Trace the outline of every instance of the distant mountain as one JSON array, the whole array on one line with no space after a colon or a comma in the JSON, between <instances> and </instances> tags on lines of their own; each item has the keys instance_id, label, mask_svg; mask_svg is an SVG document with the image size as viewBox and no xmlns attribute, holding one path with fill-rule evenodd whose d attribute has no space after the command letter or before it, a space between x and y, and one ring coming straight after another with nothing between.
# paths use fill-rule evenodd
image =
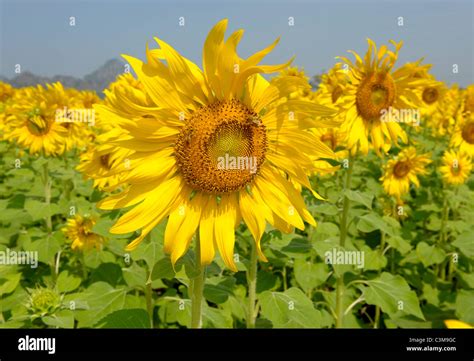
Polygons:
<instances>
[{"instance_id":1,"label":"distant mountain","mask_svg":"<svg viewBox=\"0 0 474 361\"><path fill-rule=\"evenodd\" d=\"M124 72L124 65L125 63L117 59L111 59L96 70L86 75L82 78L78 78L70 76L61 75L57 75L50 77L39 76L28 71L23 72L10 79L4 77L0 77L1 81L9 83L13 86L19 88L19 87L32 86L39 84L43 85L47 83L60 82L67 88L75 88L81 90L93 90L97 92L99 96L102 96L102 91L112 82L116 79L116 77Z\"/></svg>"}]
</instances>

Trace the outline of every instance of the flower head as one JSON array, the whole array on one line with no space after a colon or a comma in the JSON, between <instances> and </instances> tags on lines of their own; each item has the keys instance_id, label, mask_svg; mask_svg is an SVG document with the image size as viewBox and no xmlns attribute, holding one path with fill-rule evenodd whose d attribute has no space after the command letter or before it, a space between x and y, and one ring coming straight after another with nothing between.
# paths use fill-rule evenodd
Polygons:
<instances>
[{"instance_id":1,"label":"flower head","mask_svg":"<svg viewBox=\"0 0 474 361\"><path fill-rule=\"evenodd\" d=\"M282 76L278 81L269 83L261 74L278 72L288 67L291 61L278 65L260 65L261 60L277 45L277 41L246 59L241 59L236 50L243 33L240 29L224 40L228 20L221 20L210 32L204 45L202 70L161 39L155 39L160 48L146 51L147 63L130 56L124 56L138 76L140 89L120 92L121 105L113 101L95 107L99 117L114 123L124 133L109 136L106 143L133 151L129 157L131 166L123 172L119 184L125 190L101 201L99 206L104 209L131 207L111 229L112 233L127 233L141 229L141 234L127 246L128 251L135 248L156 225L168 217L164 242L165 251L170 254L173 264L189 249L194 233L199 232L201 264L210 264L218 250L222 259L229 268L236 270L233 254L235 238L234 230L242 220L247 224L256 242L260 258L266 259L259 246L266 222L285 232L291 232L294 227L304 229L304 222L315 224L314 219L307 210L302 197L292 184L292 181L311 189L307 175L315 168L311 157L324 155L329 158L335 156L330 148L306 130L315 127L331 127L339 124L330 118L334 113L333 109L300 99L291 99L289 94L309 86L306 80L296 76Z\"/></svg>"}]
</instances>

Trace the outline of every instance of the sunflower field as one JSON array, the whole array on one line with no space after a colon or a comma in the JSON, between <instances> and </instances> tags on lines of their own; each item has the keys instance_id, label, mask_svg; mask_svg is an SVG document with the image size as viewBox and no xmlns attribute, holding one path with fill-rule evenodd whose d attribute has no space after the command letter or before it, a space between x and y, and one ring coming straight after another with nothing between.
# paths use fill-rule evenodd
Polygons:
<instances>
[{"instance_id":1,"label":"sunflower field","mask_svg":"<svg viewBox=\"0 0 474 361\"><path fill-rule=\"evenodd\" d=\"M193 63L160 38L145 50L146 62L132 56L123 56L133 71L121 75L102 93L65 88L61 83L16 88L0 82L0 326L4 328L464 328L474 325L474 181L471 175L474 152L474 85L464 88L439 82L430 72L432 66L417 58L403 64L398 61L404 43L376 44L368 38L367 52L338 57L334 67L320 76L317 87L293 59L280 65L264 65L264 58L278 45L278 40L244 59L236 52L243 33L242 29L226 36L227 19L214 24L203 46L203 66Z\"/></svg>"}]
</instances>

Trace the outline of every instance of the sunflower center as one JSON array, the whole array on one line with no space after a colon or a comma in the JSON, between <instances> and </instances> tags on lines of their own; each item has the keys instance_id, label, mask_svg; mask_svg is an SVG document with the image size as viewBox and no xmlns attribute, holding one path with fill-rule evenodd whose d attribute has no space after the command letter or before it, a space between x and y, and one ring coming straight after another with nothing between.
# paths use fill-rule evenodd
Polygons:
<instances>
[{"instance_id":1,"label":"sunflower center","mask_svg":"<svg viewBox=\"0 0 474 361\"><path fill-rule=\"evenodd\" d=\"M357 90L356 97L356 105L359 113L363 119L371 121L374 120L379 119L381 111L390 107L394 103L395 97L395 84L390 74L383 72L373 73L364 78L361 82Z\"/></svg>"},{"instance_id":2,"label":"sunflower center","mask_svg":"<svg viewBox=\"0 0 474 361\"><path fill-rule=\"evenodd\" d=\"M423 101L427 104L430 105L437 101L439 97L439 92L436 88L430 87L428 87L423 90L422 97Z\"/></svg>"},{"instance_id":3,"label":"sunflower center","mask_svg":"<svg viewBox=\"0 0 474 361\"><path fill-rule=\"evenodd\" d=\"M395 165L393 169L393 174L398 178L403 178L408 174L410 170L410 166L408 162L406 161L398 161Z\"/></svg>"},{"instance_id":4,"label":"sunflower center","mask_svg":"<svg viewBox=\"0 0 474 361\"><path fill-rule=\"evenodd\" d=\"M453 175L459 175L459 174L461 171L461 164L458 162L456 165L456 167L453 163L451 166L451 171Z\"/></svg>"},{"instance_id":5,"label":"sunflower center","mask_svg":"<svg viewBox=\"0 0 474 361\"><path fill-rule=\"evenodd\" d=\"M470 144L474 144L474 122L469 122L463 127L462 132L462 138L467 142Z\"/></svg>"},{"instance_id":6,"label":"sunflower center","mask_svg":"<svg viewBox=\"0 0 474 361\"><path fill-rule=\"evenodd\" d=\"M101 156L100 157L100 162L103 167L107 169L110 169L109 161L110 159L110 154L105 154Z\"/></svg>"},{"instance_id":7,"label":"sunflower center","mask_svg":"<svg viewBox=\"0 0 474 361\"><path fill-rule=\"evenodd\" d=\"M321 141L327 145L333 150L335 150L337 144L336 139L333 133L328 132L328 133L323 134L320 138Z\"/></svg>"},{"instance_id":8,"label":"sunflower center","mask_svg":"<svg viewBox=\"0 0 474 361\"><path fill-rule=\"evenodd\" d=\"M341 96L343 91L341 87L338 84L333 90L331 94L332 103L336 103L336 102L340 96Z\"/></svg>"},{"instance_id":9,"label":"sunflower center","mask_svg":"<svg viewBox=\"0 0 474 361\"><path fill-rule=\"evenodd\" d=\"M40 115L33 115L28 118L27 123L27 127L30 133L36 136L40 136L44 135L48 133L50 128L50 124Z\"/></svg>"},{"instance_id":10,"label":"sunflower center","mask_svg":"<svg viewBox=\"0 0 474 361\"><path fill-rule=\"evenodd\" d=\"M193 189L212 194L221 194L240 190L253 180L265 159L266 145L266 129L259 116L237 100L231 100L217 102L199 109L187 120L180 133L175 145L175 155L178 167L186 183Z\"/></svg>"}]
</instances>

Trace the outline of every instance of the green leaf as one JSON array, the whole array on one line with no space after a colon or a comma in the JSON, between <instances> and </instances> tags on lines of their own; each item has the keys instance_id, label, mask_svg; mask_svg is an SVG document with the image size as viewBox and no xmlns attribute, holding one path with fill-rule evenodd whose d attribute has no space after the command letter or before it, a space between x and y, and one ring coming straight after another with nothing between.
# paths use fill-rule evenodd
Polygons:
<instances>
[{"instance_id":1,"label":"green leaf","mask_svg":"<svg viewBox=\"0 0 474 361\"><path fill-rule=\"evenodd\" d=\"M46 203L39 201L30 199L25 202L25 206L24 208L32 218L33 221L37 221L61 212L60 207L56 204L51 204L47 205Z\"/></svg>"},{"instance_id":2,"label":"green leaf","mask_svg":"<svg viewBox=\"0 0 474 361\"><path fill-rule=\"evenodd\" d=\"M329 272L325 263L314 263L314 262L301 259L296 259L294 265L294 271L295 279L305 292L313 289L319 286L325 282L329 275Z\"/></svg>"},{"instance_id":3,"label":"green leaf","mask_svg":"<svg viewBox=\"0 0 474 361\"><path fill-rule=\"evenodd\" d=\"M372 209L372 204L373 198L374 196L370 194L364 193L357 191L347 189L343 191L343 194L350 200L357 203L361 204L370 209Z\"/></svg>"},{"instance_id":4,"label":"green leaf","mask_svg":"<svg viewBox=\"0 0 474 361\"><path fill-rule=\"evenodd\" d=\"M101 263L92 273L90 277L92 282L96 282L103 281L108 283L113 286L116 286L122 278L122 271L119 265L115 263Z\"/></svg>"},{"instance_id":5,"label":"green leaf","mask_svg":"<svg viewBox=\"0 0 474 361\"><path fill-rule=\"evenodd\" d=\"M385 232L387 234L392 234L391 229L387 225L385 221L378 215L374 213L369 213L359 218L357 225L357 229L365 233L369 233L378 230Z\"/></svg>"},{"instance_id":6,"label":"green leaf","mask_svg":"<svg viewBox=\"0 0 474 361\"><path fill-rule=\"evenodd\" d=\"M335 215L339 213L339 209L333 204L329 203L324 203L310 207L311 212L314 214L318 214Z\"/></svg>"},{"instance_id":7,"label":"green leaf","mask_svg":"<svg viewBox=\"0 0 474 361\"><path fill-rule=\"evenodd\" d=\"M306 253L310 251L312 247L312 245L308 240L307 238L303 238L299 237L291 240L289 244L282 248L281 251L287 253Z\"/></svg>"},{"instance_id":8,"label":"green leaf","mask_svg":"<svg viewBox=\"0 0 474 361\"><path fill-rule=\"evenodd\" d=\"M456 314L459 318L459 319L472 325L474 325L474 290L465 291L467 290L460 290L456 298Z\"/></svg>"},{"instance_id":9,"label":"green leaf","mask_svg":"<svg viewBox=\"0 0 474 361\"><path fill-rule=\"evenodd\" d=\"M154 265L151 275L151 280L162 279L173 279L175 276L175 271L173 268L170 257L165 257L161 259ZM178 270L182 267L177 267Z\"/></svg>"},{"instance_id":10,"label":"green leaf","mask_svg":"<svg viewBox=\"0 0 474 361\"><path fill-rule=\"evenodd\" d=\"M423 320L425 319L419 305L419 301L415 292L411 290L405 279L398 275L394 277L391 273L384 272L379 277L363 282L367 284L367 286L362 288L365 299L368 304L380 306L384 313L394 314L398 311L416 316Z\"/></svg>"},{"instance_id":11,"label":"green leaf","mask_svg":"<svg viewBox=\"0 0 474 361\"><path fill-rule=\"evenodd\" d=\"M74 315L72 311L68 310L62 310L51 316L48 316L42 317L42 321L46 324L53 327L60 328L74 328Z\"/></svg>"},{"instance_id":12,"label":"green leaf","mask_svg":"<svg viewBox=\"0 0 474 361\"><path fill-rule=\"evenodd\" d=\"M65 298L66 303L74 302L76 309L75 316L78 321L78 327L92 327L99 320L111 313L124 307L126 291L122 288L116 289L106 282L97 282L88 287L87 290L81 293L67 295ZM84 310L78 310L80 305L85 305L86 309Z\"/></svg>"},{"instance_id":13,"label":"green leaf","mask_svg":"<svg viewBox=\"0 0 474 361\"><path fill-rule=\"evenodd\" d=\"M53 262L55 255L59 251L61 242L64 238L63 232L55 232L52 236L46 235L41 239L35 241L30 244L28 251L38 252L38 261L42 262L47 264Z\"/></svg>"},{"instance_id":14,"label":"green leaf","mask_svg":"<svg viewBox=\"0 0 474 361\"><path fill-rule=\"evenodd\" d=\"M20 281L21 277L21 273L17 273L13 274L9 274L5 276L0 279L0 296L13 292L18 285Z\"/></svg>"},{"instance_id":15,"label":"green leaf","mask_svg":"<svg viewBox=\"0 0 474 361\"><path fill-rule=\"evenodd\" d=\"M145 285L147 280L146 277L146 270L138 265L136 262L133 262L131 266L122 268L122 273L125 280L128 286L133 287L138 287L143 288Z\"/></svg>"},{"instance_id":16,"label":"green leaf","mask_svg":"<svg viewBox=\"0 0 474 361\"><path fill-rule=\"evenodd\" d=\"M262 313L265 318L271 321L275 328L319 328L321 324L321 312L315 309L312 302L300 289L292 287L284 292L278 292L264 291L259 297Z\"/></svg>"},{"instance_id":17,"label":"green leaf","mask_svg":"<svg viewBox=\"0 0 474 361\"><path fill-rule=\"evenodd\" d=\"M216 304L220 304L226 302L229 297L233 295L233 288L235 285L235 278L231 277L227 277L227 278L215 285L207 283L204 288L204 297L209 301Z\"/></svg>"},{"instance_id":18,"label":"green leaf","mask_svg":"<svg viewBox=\"0 0 474 361\"><path fill-rule=\"evenodd\" d=\"M381 254L380 250L373 250L368 247L364 247L364 269L367 270L379 270L383 268L387 265L387 258L383 255Z\"/></svg>"},{"instance_id":19,"label":"green leaf","mask_svg":"<svg viewBox=\"0 0 474 361\"><path fill-rule=\"evenodd\" d=\"M122 328L129 329L140 328L138 329L150 328L150 319L148 313L143 309L125 309L116 311L111 313L100 320L95 326L99 328Z\"/></svg>"},{"instance_id":20,"label":"green leaf","mask_svg":"<svg viewBox=\"0 0 474 361\"><path fill-rule=\"evenodd\" d=\"M277 283L279 279L278 276L271 272L268 272L263 270L259 270L257 273L257 284L256 289L257 293L260 293L267 290L270 290L277 286Z\"/></svg>"},{"instance_id":21,"label":"green leaf","mask_svg":"<svg viewBox=\"0 0 474 361\"><path fill-rule=\"evenodd\" d=\"M150 270L153 268L157 261L163 257L163 239L166 222L162 222L157 226L156 226L150 234L150 236L147 236L144 241L140 243L140 244L135 250L131 252L131 256L133 260L145 260Z\"/></svg>"},{"instance_id":22,"label":"green leaf","mask_svg":"<svg viewBox=\"0 0 474 361\"><path fill-rule=\"evenodd\" d=\"M421 261L425 267L435 264L439 264L443 262L447 254L441 249L436 246L431 246L424 242L419 242L416 248L416 252L418 257Z\"/></svg>"},{"instance_id":23,"label":"green leaf","mask_svg":"<svg viewBox=\"0 0 474 361\"><path fill-rule=\"evenodd\" d=\"M412 248L411 244L400 236L389 236L391 237L386 237L386 240L389 245L393 248L397 250L403 255L409 252Z\"/></svg>"},{"instance_id":24,"label":"green leaf","mask_svg":"<svg viewBox=\"0 0 474 361\"><path fill-rule=\"evenodd\" d=\"M454 242L452 244L462 252L466 257L470 258L474 258L474 250L473 231L471 231L462 234L458 236Z\"/></svg>"},{"instance_id":25,"label":"green leaf","mask_svg":"<svg viewBox=\"0 0 474 361\"><path fill-rule=\"evenodd\" d=\"M57 279L56 287L60 293L65 293L70 292L78 288L81 283L81 278L73 276L74 275L69 275L68 271L62 271L59 275Z\"/></svg>"}]
</instances>

